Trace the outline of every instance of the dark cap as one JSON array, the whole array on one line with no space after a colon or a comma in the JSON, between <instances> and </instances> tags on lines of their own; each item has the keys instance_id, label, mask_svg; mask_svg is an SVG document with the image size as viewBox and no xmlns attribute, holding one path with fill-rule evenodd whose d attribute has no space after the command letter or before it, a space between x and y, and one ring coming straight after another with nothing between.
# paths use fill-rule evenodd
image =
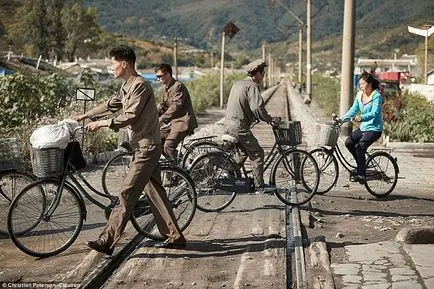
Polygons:
<instances>
[{"instance_id":1,"label":"dark cap","mask_svg":"<svg viewBox=\"0 0 434 289\"><path fill-rule=\"evenodd\" d=\"M245 69L247 73L253 73L258 71L262 71L267 65L263 59L258 59L248 64Z\"/></svg>"}]
</instances>

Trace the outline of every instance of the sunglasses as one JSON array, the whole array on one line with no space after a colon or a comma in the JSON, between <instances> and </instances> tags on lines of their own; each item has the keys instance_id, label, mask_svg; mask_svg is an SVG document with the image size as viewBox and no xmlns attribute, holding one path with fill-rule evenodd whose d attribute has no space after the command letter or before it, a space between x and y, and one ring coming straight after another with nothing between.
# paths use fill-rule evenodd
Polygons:
<instances>
[{"instance_id":1,"label":"sunglasses","mask_svg":"<svg viewBox=\"0 0 434 289\"><path fill-rule=\"evenodd\" d=\"M164 74L158 75L156 74L157 79L159 79L163 77L163 76L167 74L165 72Z\"/></svg>"}]
</instances>

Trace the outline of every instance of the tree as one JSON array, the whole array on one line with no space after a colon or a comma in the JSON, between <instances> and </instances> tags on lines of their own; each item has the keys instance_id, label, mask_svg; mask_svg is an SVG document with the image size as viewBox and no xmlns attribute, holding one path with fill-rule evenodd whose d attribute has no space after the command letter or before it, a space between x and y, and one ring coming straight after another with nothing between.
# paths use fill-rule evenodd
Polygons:
<instances>
[{"instance_id":1,"label":"tree","mask_svg":"<svg viewBox=\"0 0 434 289\"><path fill-rule=\"evenodd\" d=\"M25 52L34 55L41 55L48 58L50 49L50 35L48 29L47 30L49 21L46 16L47 12L46 0L25 0L20 8L19 6L15 19L17 20L11 25L10 32L10 36L16 47L24 47Z\"/></svg>"},{"instance_id":2,"label":"tree","mask_svg":"<svg viewBox=\"0 0 434 289\"><path fill-rule=\"evenodd\" d=\"M15 47L22 47L22 52L29 55L36 56L42 55L45 58L52 57L56 57L60 60L65 53L70 61L73 61L74 57L78 51L85 50L86 46L91 47L88 43L100 33L100 29L96 22L96 9L91 7L86 10L82 8L82 0L73 0L66 2L63 0L24 0L17 11L14 23L8 28L10 37L13 41Z\"/></svg>"},{"instance_id":3,"label":"tree","mask_svg":"<svg viewBox=\"0 0 434 289\"><path fill-rule=\"evenodd\" d=\"M62 59L63 52L64 48L65 34L62 22L62 12L64 5L64 0L47 0L47 19L49 23L47 29L50 35L50 43L51 51L50 56L55 56L58 60Z\"/></svg>"},{"instance_id":4,"label":"tree","mask_svg":"<svg viewBox=\"0 0 434 289\"><path fill-rule=\"evenodd\" d=\"M68 60L73 61L77 52L80 48L84 50L84 45L91 42L93 37L94 39L101 32L99 27L96 22L96 9L91 7L86 10L83 9L81 5L81 1L78 1L73 4L64 8L62 15L62 21L66 34L65 49Z\"/></svg>"}]
</instances>

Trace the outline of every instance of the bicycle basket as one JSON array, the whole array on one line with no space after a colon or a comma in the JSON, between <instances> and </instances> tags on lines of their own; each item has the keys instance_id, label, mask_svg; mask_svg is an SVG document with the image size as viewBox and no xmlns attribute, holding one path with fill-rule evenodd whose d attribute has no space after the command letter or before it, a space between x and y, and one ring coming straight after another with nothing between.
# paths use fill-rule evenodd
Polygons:
<instances>
[{"instance_id":1,"label":"bicycle basket","mask_svg":"<svg viewBox=\"0 0 434 289\"><path fill-rule=\"evenodd\" d=\"M6 139L1 139L0 142L0 171L6 170L17 169L19 166L19 142L17 138L8 138Z\"/></svg>"},{"instance_id":2,"label":"bicycle basket","mask_svg":"<svg viewBox=\"0 0 434 289\"><path fill-rule=\"evenodd\" d=\"M38 177L52 177L59 176L62 174L64 166L64 149L56 148L45 148L41 149L33 148L31 150L31 162L34 175Z\"/></svg>"},{"instance_id":3,"label":"bicycle basket","mask_svg":"<svg viewBox=\"0 0 434 289\"><path fill-rule=\"evenodd\" d=\"M281 122L278 127L273 127L273 128L275 135L276 143L280 145L285 145L294 146L298 145L302 143L302 134L301 125L300 121L291 121L289 122Z\"/></svg>"},{"instance_id":4,"label":"bicycle basket","mask_svg":"<svg viewBox=\"0 0 434 289\"><path fill-rule=\"evenodd\" d=\"M329 124L318 124L317 127L317 133L316 131L317 138L317 142L319 146L329 146L333 147L336 146L339 137L340 129L338 126L336 126Z\"/></svg>"}]
</instances>

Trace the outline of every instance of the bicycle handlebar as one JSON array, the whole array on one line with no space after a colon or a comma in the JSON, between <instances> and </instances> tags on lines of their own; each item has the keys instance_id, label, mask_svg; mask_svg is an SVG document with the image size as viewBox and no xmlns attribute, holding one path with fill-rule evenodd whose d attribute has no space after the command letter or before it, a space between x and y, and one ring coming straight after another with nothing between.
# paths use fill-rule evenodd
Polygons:
<instances>
[{"instance_id":1,"label":"bicycle handlebar","mask_svg":"<svg viewBox=\"0 0 434 289\"><path fill-rule=\"evenodd\" d=\"M338 127L342 126L343 122L337 115L338 114L332 113L332 124L335 126L340 126Z\"/></svg>"}]
</instances>

